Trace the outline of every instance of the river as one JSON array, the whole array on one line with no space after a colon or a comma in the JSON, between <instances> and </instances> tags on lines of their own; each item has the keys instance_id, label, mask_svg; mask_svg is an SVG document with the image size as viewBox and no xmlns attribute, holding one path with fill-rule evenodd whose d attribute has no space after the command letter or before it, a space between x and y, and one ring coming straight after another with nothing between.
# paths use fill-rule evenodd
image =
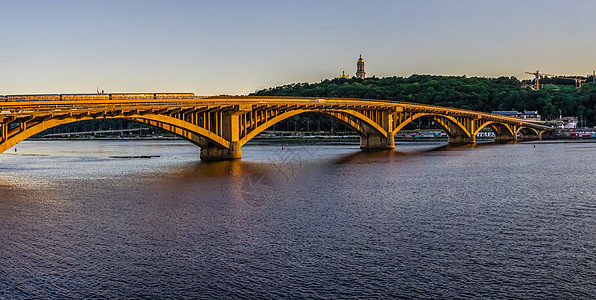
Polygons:
<instances>
[{"instance_id":1,"label":"river","mask_svg":"<svg viewBox=\"0 0 596 300\"><path fill-rule=\"evenodd\" d=\"M199 147L179 141L25 141L0 156L0 298L17 298L309 298L533 298L537 299L590 298L596 295L596 142L542 142L451 147L440 142L418 143L398 143L396 151L364 153L355 145L301 141L285 145L283 151L279 144L245 145L241 161L204 163L199 160Z\"/></svg>"}]
</instances>

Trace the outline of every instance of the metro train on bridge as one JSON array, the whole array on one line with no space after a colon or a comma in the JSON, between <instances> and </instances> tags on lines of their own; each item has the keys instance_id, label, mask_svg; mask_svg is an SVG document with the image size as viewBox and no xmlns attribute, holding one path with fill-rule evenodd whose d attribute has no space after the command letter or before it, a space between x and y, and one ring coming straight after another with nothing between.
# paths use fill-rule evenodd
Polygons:
<instances>
[{"instance_id":1,"label":"metro train on bridge","mask_svg":"<svg viewBox=\"0 0 596 300\"><path fill-rule=\"evenodd\" d=\"M0 95L0 102L32 101L66 101L89 100L119 100L168 99L191 99L195 98L194 93L117 93L105 94L49 94L27 95Z\"/></svg>"}]
</instances>

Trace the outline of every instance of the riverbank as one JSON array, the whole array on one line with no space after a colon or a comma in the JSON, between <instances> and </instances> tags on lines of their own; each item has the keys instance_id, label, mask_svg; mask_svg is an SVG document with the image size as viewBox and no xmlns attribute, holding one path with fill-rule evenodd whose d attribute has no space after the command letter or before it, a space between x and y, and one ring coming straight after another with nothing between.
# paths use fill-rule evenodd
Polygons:
<instances>
[{"instance_id":1,"label":"riverbank","mask_svg":"<svg viewBox=\"0 0 596 300\"><path fill-rule=\"evenodd\" d=\"M298 141L302 143L306 141L321 142L345 143L350 144L359 143L359 135L349 132L320 132L316 133L310 132L270 131L265 131L252 139L249 143L254 144L288 143ZM82 135L60 136L38 136L29 139L38 141L49 140L61 140L65 141L88 140L180 140L183 138L167 133L157 135L137 135L133 136L129 135L94 135L88 134ZM400 131L395 137L395 141L404 142L423 142L448 141L448 137L446 133L442 131L429 129L431 130L408 130ZM596 131L588 129L576 129L572 130L558 130L551 135L542 137L549 140L565 140L586 139L584 140L596 139ZM481 131L476 138L477 141L488 142L493 140L494 136L493 131Z\"/></svg>"}]
</instances>

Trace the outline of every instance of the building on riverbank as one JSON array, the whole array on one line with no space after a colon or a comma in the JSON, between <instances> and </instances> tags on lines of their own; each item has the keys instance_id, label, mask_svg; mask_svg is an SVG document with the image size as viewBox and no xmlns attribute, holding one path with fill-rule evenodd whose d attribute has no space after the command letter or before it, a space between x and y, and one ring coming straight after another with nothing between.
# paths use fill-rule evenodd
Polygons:
<instances>
[{"instance_id":1,"label":"building on riverbank","mask_svg":"<svg viewBox=\"0 0 596 300\"><path fill-rule=\"evenodd\" d=\"M523 112L513 111L492 111L493 114L501 115L505 116L518 118L523 119L529 121L541 121L541 117L538 112L539 111L530 111L524 110Z\"/></svg>"}]
</instances>

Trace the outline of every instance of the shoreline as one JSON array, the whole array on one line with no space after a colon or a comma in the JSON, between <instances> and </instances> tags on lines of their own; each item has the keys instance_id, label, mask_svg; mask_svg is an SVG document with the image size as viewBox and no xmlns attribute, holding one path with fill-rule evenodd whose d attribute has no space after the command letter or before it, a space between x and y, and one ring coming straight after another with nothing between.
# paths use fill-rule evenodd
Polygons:
<instances>
[{"instance_id":1,"label":"shoreline","mask_svg":"<svg viewBox=\"0 0 596 300\"><path fill-rule=\"evenodd\" d=\"M248 144L274 144L300 142L310 141L315 142L328 142L354 144L359 144L360 140L358 136L286 136L284 137L257 137L250 140ZM156 141L185 141L185 139L178 137L129 137L125 138L111 137L107 137L105 138L29 138L28 141L95 141ZM414 143L419 142L448 142L448 138L444 137L425 137L409 138L395 137L395 142L410 142ZM539 140L532 140L535 141L589 141L591 140L596 141L596 139L560 137L562 138L555 138ZM477 138L476 141L483 143L492 142L495 140L491 138Z\"/></svg>"}]
</instances>

